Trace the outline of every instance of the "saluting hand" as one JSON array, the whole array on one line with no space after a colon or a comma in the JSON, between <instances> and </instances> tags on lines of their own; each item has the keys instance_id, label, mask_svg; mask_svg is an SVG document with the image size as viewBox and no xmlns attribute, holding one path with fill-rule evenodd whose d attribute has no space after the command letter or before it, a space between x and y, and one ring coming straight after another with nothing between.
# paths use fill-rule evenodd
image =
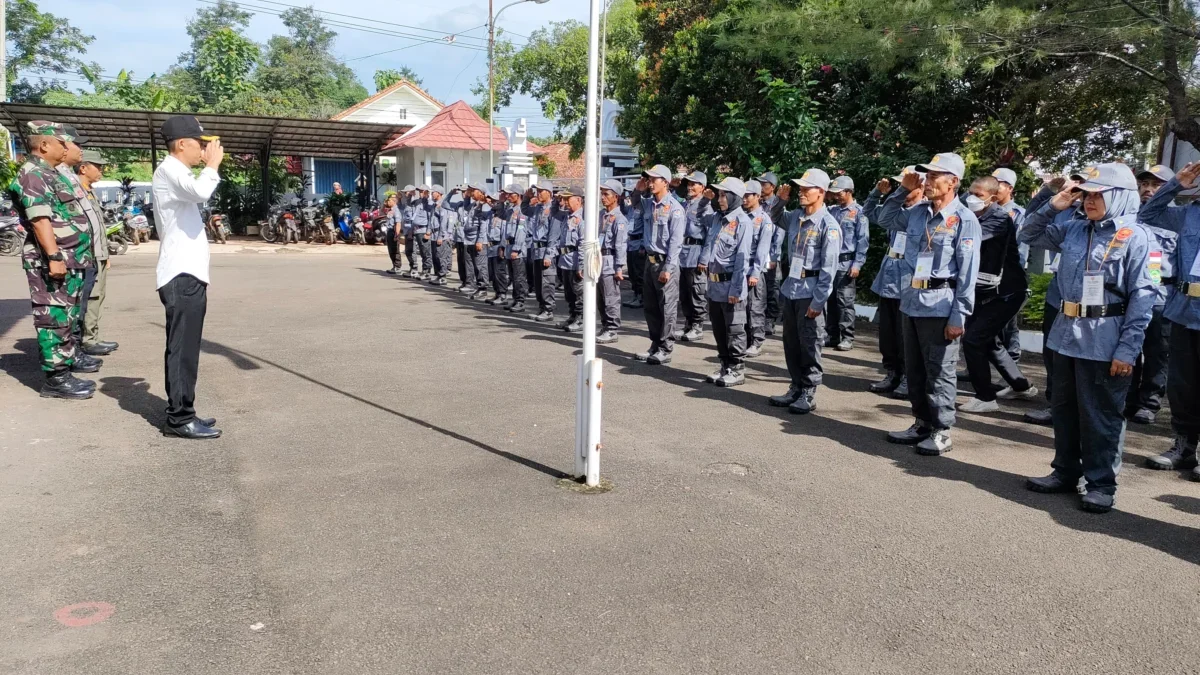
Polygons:
<instances>
[{"instance_id":1,"label":"saluting hand","mask_svg":"<svg viewBox=\"0 0 1200 675\"><path fill-rule=\"evenodd\" d=\"M881 194L886 195L890 193L892 189L890 179L884 178L877 183L876 188Z\"/></svg>"},{"instance_id":2,"label":"saluting hand","mask_svg":"<svg viewBox=\"0 0 1200 675\"><path fill-rule=\"evenodd\" d=\"M224 150L219 140L214 140L209 142L202 150L201 156L207 168L217 170L222 162L224 157Z\"/></svg>"},{"instance_id":3,"label":"saluting hand","mask_svg":"<svg viewBox=\"0 0 1200 675\"><path fill-rule=\"evenodd\" d=\"M790 199L791 185L786 183L777 187L777 194L782 202L786 202Z\"/></svg>"},{"instance_id":4,"label":"saluting hand","mask_svg":"<svg viewBox=\"0 0 1200 675\"><path fill-rule=\"evenodd\" d=\"M1176 174L1181 186L1185 188L1191 188L1195 186L1198 177L1200 177L1200 162L1193 162L1188 164Z\"/></svg>"},{"instance_id":5,"label":"saluting hand","mask_svg":"<svg viewBox=\"0 0 1200 675\"><path fill-rule=\"evenodd\" d=\"M1058 211L1066 210L1077 200L1079 196L1076 192L1078 183L1074 181L1068 180L1064 184L1064 188L1051 199L1051 206Z\"/></svg>"},{"instance_id":6,"label":"saluting hand","mask_svg":"<svg viewBox=\"0 0 1200 675\"><path fill-rule=\"evenodd\" d=\"M922 179L921 175L914 171L904 175L901 182L901 186L910 192L920 188L921 187Z\"/></svg>"},{"instance_id":7,"label":"saluting hand","mask_svg":"<svg viewBox=\"0 0 1200 675\"><path fill-rule=\"evenodd\" d=\"M1110 375L1114 377L1122 377L1131 376L1133 369L1133 365L1116 359L1113 359L1110 369ZM1200 166L1199 162L1196 166ZM1194 181L1195 176L1193 176Z\"/></svg>"}]
</instances>

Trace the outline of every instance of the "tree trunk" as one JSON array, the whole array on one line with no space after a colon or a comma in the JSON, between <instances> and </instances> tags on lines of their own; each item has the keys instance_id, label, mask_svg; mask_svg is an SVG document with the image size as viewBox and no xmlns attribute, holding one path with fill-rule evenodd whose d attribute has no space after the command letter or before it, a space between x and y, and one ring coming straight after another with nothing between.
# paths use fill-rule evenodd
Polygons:
<instances>
[{"instance_id":1,"label":"tree trunk","mask_svg":"<svg viewBox=\"0 0 1200 675\"><path fill-rule=\"evenodd\" d=\"M1165 29L1162 31L1163 43L1163 68L1166 92L1166 101L1171 113L1170 127L1178 139L1184 140L1200 150L1200 124L1191 113L1187 95L1187 86L1179 70L1178 55L1179 50L1178 37L1173 31ZM1170 0L1158 0L1158 11L1165 20L1171 21Z\"/></svg>"}]
</instances>

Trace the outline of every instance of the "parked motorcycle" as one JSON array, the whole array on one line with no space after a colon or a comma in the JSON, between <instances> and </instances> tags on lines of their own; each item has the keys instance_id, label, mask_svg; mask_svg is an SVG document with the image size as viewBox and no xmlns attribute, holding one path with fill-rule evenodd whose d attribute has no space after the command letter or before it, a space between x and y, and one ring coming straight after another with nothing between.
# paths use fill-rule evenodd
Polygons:
<instances>
[{"instance_id":1,"label":"parked motorcycle","mask_svg":"<svg viewBox=\"0 0 1200 675\"><path fill-rule=\"evenodd\" d=\"M323 203L310 199L303 202L303 206L299 209L301 216L301 224L302 226L301 237L303 241L310 242L314 241L318 236L321 225L322 212L324 211Z\"/></svg>"},{"instance_id":2,"label":"parked motorcycle","mask_svg":"<svg viewBox=\"0 0 1200 675\"><path fill-rule=\"evenodd\" d=\"M344 207L339 209L335 223L335 234L339 240L349 243L357 243L357 238L355 234L355 224L349 207Z\"/></svg>"},{"instance_id":3,"label":"parked motorcycle","mask_svg":"<svg viewBox=\"0 0 1200 675\"><path fill-rule=\"evenodd\" d=\"M364 225L366 243L372 245L386 243L386 231L388 223L387 213L373 200L367 204L366 210L361 212L360 217Z\"/></svg>"},{"instance_id":4,"label":"parked motorcycle","mask_svg":"<svg viewBox=\"0 0 1200 675\"><path fill-rule=\"evenodd\" d=\"M213 212L207 208L202 209L202 217L205 223L206 233L209 238L216 243L225 244L231 233L227 217L223 214Z\"/></svg>"},{"instance_id":5,"label":"parked motorcycle","mask_svg":"<svg viewBox=\"0 0 1200 675\"><path fill-rule=\"evenodd\" d=\"M106 237L108 244L108 248L110 255L124 255L127 251L129 243L124 234L125 225L122 221L113 219L106 219Z\"/></svg>"},{"instance_id":6,"label":"parked motorcycle","mask_svg":"<svg viewBox=\"0 0 1200 675\"><path fill-rule=\"evenodd\" d=\"M0 256L15 256L20 255L26 238L26 233L17 216L13 215L0 216Z\"/></svg>"},{"instance_id":7,"label":"parked motorcycle","mask_svg":"<svg viewBox=\"0 0 1200 675\"><path fill-rule=\"evenodd\" d=\"M151 227L149 219L143 211L143 203L132 185L132 177L124 177L121 182L120 194L121 216L125 224L127 237L136 247L142 241L150 241Z\"/></svg>"}]
</instances>

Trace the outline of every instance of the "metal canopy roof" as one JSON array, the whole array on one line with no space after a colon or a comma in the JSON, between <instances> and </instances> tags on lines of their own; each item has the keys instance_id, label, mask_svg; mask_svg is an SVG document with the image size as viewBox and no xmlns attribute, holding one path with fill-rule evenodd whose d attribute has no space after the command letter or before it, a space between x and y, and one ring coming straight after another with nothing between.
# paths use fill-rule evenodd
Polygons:
<instances>
[{"instance_id":1,"label":"metal canopy roof","mask_svg":"<svg viewBox=\"0 0 1200 675\"><path fill-rule=\"evenodd\" d=\"M233 153L260 153L267 150L273 155L293 155L353 159L375 154L393 138L411 129L413 125L397 125L327 120L266 117L245 115L195 114L207 133L219 136L225 149ZM166 149L159 130L166 119L178 113L157 111L69 107L19 103L1 103L0 108L0 123L19 138L24 136L23 123L34 120L48 120L71 125L87 137L91 146L99 148Z\"/></svg>"}]
</instances>

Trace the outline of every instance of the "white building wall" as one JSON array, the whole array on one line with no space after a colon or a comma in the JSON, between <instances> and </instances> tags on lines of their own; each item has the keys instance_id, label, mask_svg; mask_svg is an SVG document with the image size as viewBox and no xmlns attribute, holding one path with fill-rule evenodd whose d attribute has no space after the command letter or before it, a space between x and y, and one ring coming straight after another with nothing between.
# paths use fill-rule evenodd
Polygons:
<instances>
[{"instance_id":1,"label":"white building wall","mask_svg":"<svg viewBox=\"0 0 1200 675\"><path fill-rule=\"evenodd\" d=\"M351 113L340 119L347 121L392 124L413 124L415 129L424 126L441 108L407 87L403 87L398 90Z\"/></svg>"},{"instance_id":2,"label":"white building wall","mask_svg":"<svg viewBox=\"0 0 1200 675\"><path fill-rule=\"evenodd\" d=\"M481 180L487 177L487 151L471 151L430 148L406 148L397 152L397 175L401 187L406 183L418 184L427 182L432 183L436 182L436 177L429 177L435 169L443 171L445 189L458 184Z\"/></svg>"}]
</instances>

